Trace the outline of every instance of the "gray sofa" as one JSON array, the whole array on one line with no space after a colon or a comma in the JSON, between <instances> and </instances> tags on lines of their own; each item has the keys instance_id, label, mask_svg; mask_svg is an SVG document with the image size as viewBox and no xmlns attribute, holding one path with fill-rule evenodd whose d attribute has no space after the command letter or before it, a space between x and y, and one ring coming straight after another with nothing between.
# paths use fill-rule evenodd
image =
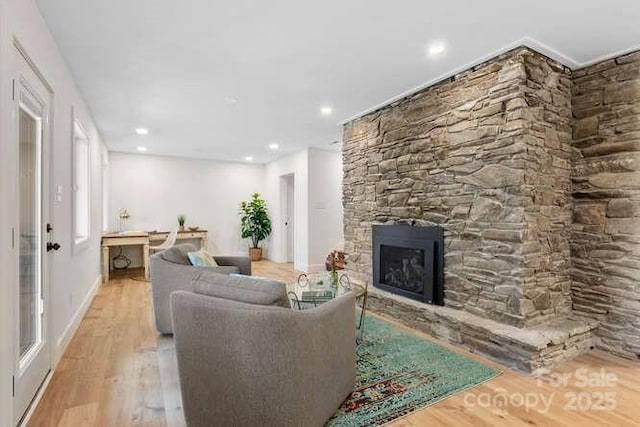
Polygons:
<instances>
[{"instance_id":1,"label":"gray sofa","mask_svg":"<svg viewBox=\"0 0 640 427\"><path fill-rule=\"evenodd\" d=\"M193 267L189 261L187 254L197 250L195 245L188 244L179 244L150 256L150 275L155 318L156 328L159 333L166 334L173 334L170 311L170 293L177 290L193 291L192 280L205 271L211 271L228 274L235 273L251 276L251 260L247 257L217 256L213 257L220 267Z\"/></svg>"},{"instance_id":2,"label":"gray sofa","mask_svg":"<svg viewBox=\"0 0 640 427\"><path fill-rule=\"evenodd\" d=\"M194 281L194 292L176 291L171 296L174 335L185 418L189 427L230 426L323 426L353 390L355 379L355 300L353 294L347 293L316 308L300 311L289 308L285 284L262 279L230 277L218 274L204 273Z\"/></svg>"}]
</instances>

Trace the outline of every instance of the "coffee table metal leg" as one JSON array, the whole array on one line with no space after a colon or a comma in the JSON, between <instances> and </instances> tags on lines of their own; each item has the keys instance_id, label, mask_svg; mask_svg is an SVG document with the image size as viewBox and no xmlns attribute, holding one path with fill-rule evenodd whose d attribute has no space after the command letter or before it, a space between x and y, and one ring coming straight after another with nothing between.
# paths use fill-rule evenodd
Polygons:
<instances>
[{"instance_id":1,"label":"coffee table metal leg","mask_svg":"<svg viewBox=\"0 0 640 427\"><path fill-rule=\"evenodd\" d=\"M366 311L367 295L367 294L366 290L363 296L361 311L361 314L358 326L358 335L357 340L356 338L357 343L361 343L363 338L364 331L364 327Z\"/></svg>"},{"instance_id":2,"label":"coffee table metal leg","mask_svg":"<svg viewBox=\"0 0 640 427\"><path fill-rule=\"evenodd\" d=\"M290 298L290 300L293 299L297 305L298 306L298 310L302 310L300 302L295 292L290 291L289 290L288 295Z\"/></svg>"}]
</instances>

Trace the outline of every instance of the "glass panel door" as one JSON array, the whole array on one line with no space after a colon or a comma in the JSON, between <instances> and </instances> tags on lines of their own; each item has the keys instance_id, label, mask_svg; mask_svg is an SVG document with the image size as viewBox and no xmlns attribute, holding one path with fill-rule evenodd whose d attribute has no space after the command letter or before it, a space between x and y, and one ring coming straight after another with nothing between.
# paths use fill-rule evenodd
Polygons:
<instances>
[{"instance_id":1,"label":"glass panel door","mask_svg":"<svg viewBox=\"0 0 640 427\"><path fill-rule=\"evenodd\" d=\"M18 150L19 190L19 237L18 242L19 264L19 350L20 366L32 350L42 341L41 279L41 250L40 246L42 241L41 206L41 145L42 127L41 118L30 112L24 105L20 105L19 112L19 146Z\"/></svg>"},{"instance_id":2,"label":"glass panel door","mask_svg":"<svg viewBox=\"0 0 640 427\"><path fill-rule=\"evenodd\" d=\"M50 211L50 130L49 119L52 94L40 76L21 52L15 49L15 67L14 94L15 108L11 127L14 137L11 148L11 170L15 177L16 186L12 189L16 203L12 206L13 246L16 259L12 269L14 280L12 284L13 292L14 352L14 383L13 414L14 425L18 425L47 375L51 366L47 311L49 270L52 256L46 255L46 226Z\"/></svg>"}]
</instances>

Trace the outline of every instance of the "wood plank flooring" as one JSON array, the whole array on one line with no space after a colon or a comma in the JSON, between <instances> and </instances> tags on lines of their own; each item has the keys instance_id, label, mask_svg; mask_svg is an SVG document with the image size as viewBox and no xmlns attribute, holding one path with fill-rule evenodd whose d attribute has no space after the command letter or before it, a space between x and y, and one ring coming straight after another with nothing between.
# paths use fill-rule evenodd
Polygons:
<instances>
[{"instance_id":1,"label":"wood plank flooring","mask_svg":"<svg viewBox=\"0 0 640 427\"><path fill-rule=\"evenodd\" d=\"M46 391L28 425L52 427L103 426L157 426L184 427L175 355L172 338L158 335L154 327L149 283L120 276L102 286L57 368ZM456 395L392 423L395 427L426 426L610 426L639 426L640 414L640 363L615 357L599 351L592 351L562 366L558 371L539 380L508 371L496 364L447 344L435 341L446 347L504 371L502 375L470 390ZM289 281L298 277L291 265L261 261L253 265L254 275ZM609 376L609 384L602 384L602 375ZM429 336L415 332L433 341Z\"/></svg>"}]
</instances>

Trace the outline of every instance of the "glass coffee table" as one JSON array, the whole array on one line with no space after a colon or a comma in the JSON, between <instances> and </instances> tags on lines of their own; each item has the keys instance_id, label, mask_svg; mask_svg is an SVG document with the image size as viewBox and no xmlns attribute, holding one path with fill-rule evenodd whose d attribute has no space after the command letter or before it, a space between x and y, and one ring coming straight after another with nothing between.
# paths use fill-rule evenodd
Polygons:
<instances>
[{"instance_id":1,"label":"glass coffee table","mask_svg":"<svg viewBox=\"0 0 640 427\"><path fill-rule=\"evenodd\" d=\"M348 292L353 292L357 300L361 300L360 318L357 326L360 338L362 337L367 299L367 290L368 286L352 283L346 274L340 274L338 281L338 286L333 286L330 273L321 273L317 274L301 274L296 281L287 285L287 291L292 307L301 310L315 307Z\"/></svg>"}]
</instances>

